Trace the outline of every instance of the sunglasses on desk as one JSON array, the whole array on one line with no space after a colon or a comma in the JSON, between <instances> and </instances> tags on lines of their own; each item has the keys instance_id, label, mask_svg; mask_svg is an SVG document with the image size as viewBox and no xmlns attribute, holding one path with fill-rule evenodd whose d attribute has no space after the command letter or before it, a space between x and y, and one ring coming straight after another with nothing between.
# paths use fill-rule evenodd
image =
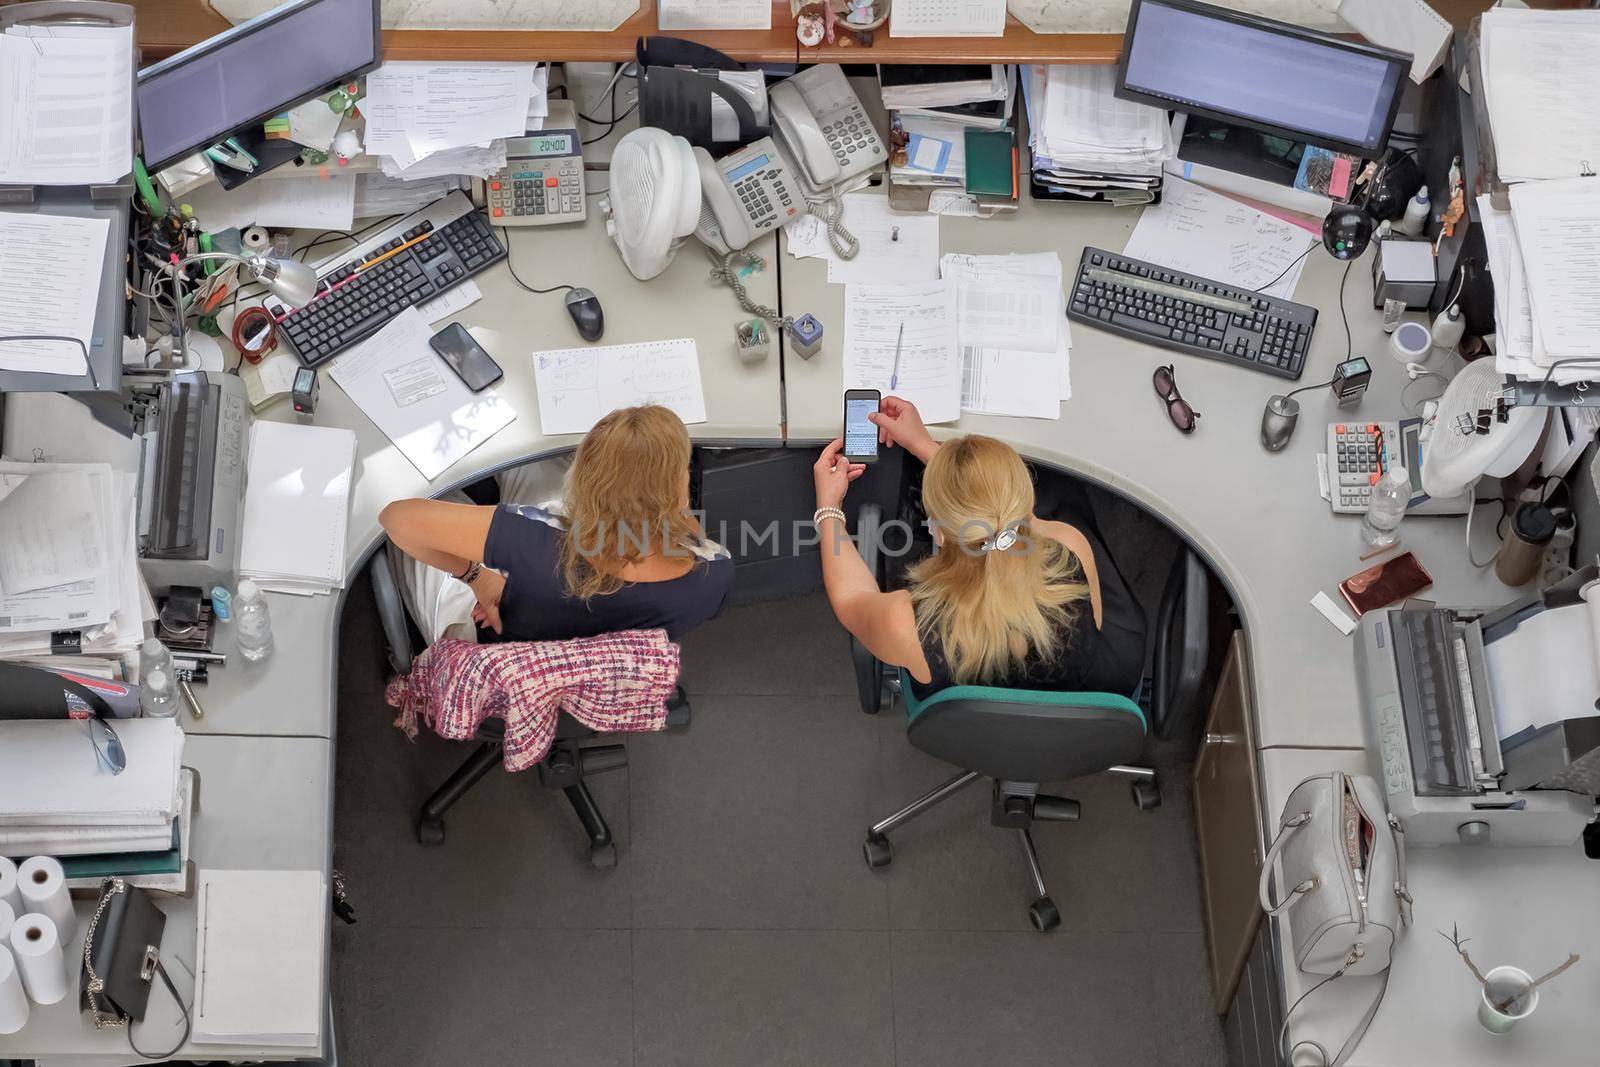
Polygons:
<instances>
[{"instance_id":1,"label":"sunglasses on desk","mask_svg":"<svg viewBox=\"0 0 1600 1067\"><path fill-rule=\"evenodd\" d=\"M1152 380L1155 392L1165 405L1168 417L1176 429L1186 435L1193 433L1201 413L1194 410L1182 396L1177 387L1173 365L1165 365L1155 370Z\"/></svg>"}]
</instances>

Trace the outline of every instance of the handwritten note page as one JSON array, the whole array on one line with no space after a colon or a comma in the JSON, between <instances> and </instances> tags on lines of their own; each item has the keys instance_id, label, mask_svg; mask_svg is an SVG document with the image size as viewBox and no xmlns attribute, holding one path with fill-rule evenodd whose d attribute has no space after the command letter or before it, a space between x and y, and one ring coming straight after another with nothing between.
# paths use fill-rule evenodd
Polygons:
<instances>
[{"instance_id":1,"label":"handwritten note page","mask_svg":"<svg viewBox=\"0 0 1600 1067\"><path fill-rule=\"evenodd\" d=\"M1223 283L1290 300L1305 262L1302 257L1316 241L1306 230L1196 184L1168 174L1165 181L1162 203L1145 207L1124 250L1127 255Z\"/></svg>"},{"instance_id":2,"label":"handwritten note page","mask_svg":"<svg viewBox=\"0 0 1600 1067\"><path fill-rule=\"evenodd\" d=\"M1003 34L1006 11L1006 0L895 0L890 13L890 37L975 36L997 37Z\"/></svg>"},{"instance_id":3,"label":"handwritten note page","mask_svg":"<svg viewBox=\"0 0 1600 1067\"><path fill-rule=\"evenodd\" d=\"M336 358L329 374L425 477L432 480L513 421L516 415L510 404L492 387L474 395L429 345L431 327L421 312L415 306L402 312L373 337Z\"/></svg>"},{"instance_id":4,"label":"handwritten note page","mask_svg":"<svg viewBox=\"0 0 1600 1067\"><path fill-rule=\"evenodd\" d=\"M955 421L961 412L962 363L957 338L956 288L953 282L941 281L909 285L849 285L846 289L846 327L843 362L844 388L879 389L915 403L927 423Z\"/></svg>"},{"instance_id":5,"label":"handwritten note page","mask_svg":"<svg viewBox=\"0 0 1600 1067\"><path fill-rule=\"evenodd\" d=\"M542 351L533 354L542 432L548 435L585 433L609 412L625 407L653 404L669 407L688 425L707 421L696 343L691 338L643 343Z\"/></svg>"}]
</instances>

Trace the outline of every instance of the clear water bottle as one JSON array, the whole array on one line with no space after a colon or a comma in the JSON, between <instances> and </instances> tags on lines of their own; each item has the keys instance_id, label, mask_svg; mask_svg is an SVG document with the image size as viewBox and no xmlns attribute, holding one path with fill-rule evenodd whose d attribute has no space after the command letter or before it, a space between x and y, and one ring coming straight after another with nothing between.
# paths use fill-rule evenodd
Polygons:
<instances>
[{"instance_id":1,"label":"clear water bottle","mask_svg":"<svg viewBox=\"0 0 1600 1067\"><path fill-rule=\"evenodd\" d=\"M1369 546L1378 547L1392 545L1398 538L1397 529L1404 515L1411 496L1410 477L1404 466L1392 465L1373 488L1370 502L1362 524L1362 537Z\"/></svg>"},{"instance_id":2,"label":"clear water bottle","mask_svg":"<svg viewBox=\"0 0 1600 1067\"><path fill-rule=\"evenodd\" d=\"M162 669L155 669L143 678L141 683L140 704L142 713L145 717L158 718L171 718L177 715L179 708L179 700L172 674Z\"/></svg>"},{"instance_id":3,"label":"clear water bottle","mask_svg":"<svg viewBox=\"0 0 1600 1067\"><path fill-rule=\"evenodd\" d=\"M142 681L156 671L164 671L169 680L176 677L172 654L160 640L152 637L145 640L141 645L139 651L139 677Z\"/></svg>"},{"instance_id":4,"label":"clear water bottle","mask_svg":"<svg viewBox=\"0 0 1600 1067\"><path fill-rule=\"evenodd\" d=\"M232 601L232 608L238 651L247 661L258 661L263 659L272 651L273 645L269 609L264 594L252 580L241 580Z\"/></svg>"}]
</instances>

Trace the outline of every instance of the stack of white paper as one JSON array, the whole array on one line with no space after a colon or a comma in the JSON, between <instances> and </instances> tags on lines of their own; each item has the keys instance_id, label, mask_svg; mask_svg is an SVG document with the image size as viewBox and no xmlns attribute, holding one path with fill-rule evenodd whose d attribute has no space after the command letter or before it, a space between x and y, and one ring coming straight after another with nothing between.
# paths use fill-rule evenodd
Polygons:
<instances>
[{"instance_id":1,"label":"stack of white paper","mask_svg":"<svg viewBox=\"0 0 1600 1067\"><path fill-rule=\"evenodd\" d=\"M350 492L357 437L348 429L257 421L252 426L239 567L240 576L252 578L264 589L301 594L325 593L342 586Z\"/></svg>"},{"instance_id":2,"label":"stack of white paper","mask_svg":"<svg viewBox=\"0 0 1600 1067\"><path fill-rule=\"evenodd\" d=\"M535 63L467 63L389 62L368 75L362 110L366 118L365 151L379 158L385 175L413 179L465 173L482 178L505 164L504 138L520 136L547 113L546 88L549 68Z\"/></svg>"},{"instance_id":3,"label":"stack of white paper","mask_svg":"<svg viewBox=\"0 0 1600 1067\"><path fill-rule=\"evenodd\" d=\"M1166 111L1143 104L1119 99L1114 94L1116 71L1110 66L1036 65L1024 67L1024 97L1028 112L1033 171L1036 180L1056 191L1083 199L1122 204L1148 203L1161 186L1162 163L1176 154Z\"/></svg>"},{"instance_id":4,"label":"stack of white paper","mask_svg":"<svg viewBox=\"0 0 1600 1067\"><path fill-rule=\"evenodd\" d=\"M961 410L968 412L1042 418L1059 418L1059 402L1070 398L1069 350L1070 339L1062 289L1062 265L1054 252L1004 255L947 254L940 260L943 278L956 284L958 331L962 362Z\"/></svg>"},{"instance_id":5,"label":"stack of white paper","mask_svg":"<svg viewBox=\"0 0 1600 1067\"><path fill-rule=\"evenodd\" d=\"M62 630L80 634L81 652L67 660L74 669L99 677L120 677L120 659L135 652L144 635L144 622L156 614L138 567L136 517L137 474L115 471L105 463L57 464L0 461L0 658L55 666L53 635Z\"/></svg>"},{"instance_id":6,"label":"stack of white paper","mask_svg":"<svg viewBox=\"0 0 1600 1067\"><path fill-rule=\"evenodd\" d=\"M1480 63L1500 179L1507 182L1575 177L1600 166L1600 110L1593 106L1594 71L1600 66L1600 17L1591 11L1545 11L1494 7L1483 14L1480 30Z\"/></svg>"},{"instance_id":7,"label":"stack of white paper","mask_svg":"<svg viewBox=\"0 0 1600 1067\"><path fill-rule=\"evenodd\" d=\"M199 877L193 1041L198 1044L242 1044L305 1048L319 1043L324 1004L322 999L328 906L323 878L319 871L205 870Z\"/></svg>"},{"instance_id":8,"label":"stack of white paper","mask_svg":"<svg viewBox=\"0 0 1600 1067\"><path fill-rule=\"evenodd\" d=\"M109 229L109 219L56 216L42 213L0 213L0 334L76 338L84 345L65 340L0 341L0 370L65 375L86 374L85 352L91 340Z\"/></svg>"},{"instance_id":9,"label":"stack of white paper","mask_svg":"<svg viewBox=\"0 0 1600 1067\"><path fill-rule=\"evenodd\" d=\"M388 436L425 478L434 479L515 419L515 412L495 388L472 394L430 345L431 327L421 311L414 306L401 312L372 337L336 358L330 375L373 422Z\"/></svg>"},{"instance_id":10,"label":"stack of white paper","mask_svg":"<svg viewBox=\"0 0 1600 1067\"><path fill-rule=\"evenodd\" d=\"M0 183L70 185L116 182L132 170L134 27L53 24L12 26L0 35Z\"/></svg>"},{"instance_id":11,"label":"stack of white paper","mask_svg":"<svg viewBox=\"0 0 1600 1067\"><path fill-rule=\"evenodd\" d=\"M0 720L0 833L31 831L45 835L34 844L50 844L54 838L95 830L101 834L97 843L115 845L165 834L161 848L170 847L171 829L180 807L180 780L184 734L175 719L140 718L112 720L126 757L125 770L115 775L102 770L86 723L78 720ZM0 854L36 854L31 850L17 851L0 836Z\"/></svg>"},{"instance_id":12,"label":"stack of white paper","mask_svg":"<svg viewBox=\"0 0 1600 1067\"><path fill-rule=\"evenodd\" d=\"M1532 323L1532 360L1539 368L1548 369L1560 360L1581 359L1585 378L1600 375L1600 178L1588 177L1567 180L1518 184L1510 190L1511 212L1516 248L1520 254Z\"/></svg>"}]
</instances>

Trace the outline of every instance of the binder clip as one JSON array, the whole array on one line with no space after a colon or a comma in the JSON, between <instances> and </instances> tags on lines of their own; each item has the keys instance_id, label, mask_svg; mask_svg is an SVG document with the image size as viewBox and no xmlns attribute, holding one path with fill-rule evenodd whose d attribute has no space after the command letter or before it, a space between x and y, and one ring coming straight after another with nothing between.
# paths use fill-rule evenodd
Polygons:
<instances>
[{"instance_id":1,"label":"binder clip","mask_svg":"<svg viewBox=\"0 0 1600 1067\"><path fill-rule=\"evenodd\" d=\"M809 359L819 351L824 331L823 326L811 313L806 313L793 321L790 327L789 338L791 349L803 359Z\"/></svg>"},{"instance_id":2,"label":"binder clip","mask_svg":"<svg viewBox=\"0 0 1600 1067\"><path fill-rule=\"evenodd\" d=\"M759 317L737 323L735 327L737 353L740 361L749 365L766 360L771 353L771 335L764 322Z\"/></svg>"}]
</instances>

